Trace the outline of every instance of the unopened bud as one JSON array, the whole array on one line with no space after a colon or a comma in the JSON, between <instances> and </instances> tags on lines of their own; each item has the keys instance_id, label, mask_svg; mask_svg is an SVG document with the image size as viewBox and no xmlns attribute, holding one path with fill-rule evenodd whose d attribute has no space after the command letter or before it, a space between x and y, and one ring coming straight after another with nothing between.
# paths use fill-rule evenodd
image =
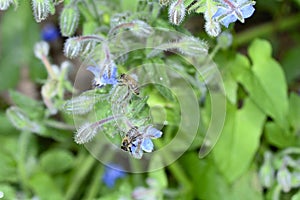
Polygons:
<instances>
[{"instance_id":1,"label":"unopened bud","mask_svg":"<svg viewBox=\"0 0 300 200\"><path fill-rule=\"evenodd\" d=\"M271 162L272 156L273 155L269 152L266 152L264 155L264 162L259 171L259 177L263 187L269 188L273 185L275 177L275 171L272 165L272 160Z\"/></svg>"},{"instance_id":2,"label":"unopened bud","mask_svg":"<svg viewBox=\"0 0 300 200\"><path fill-rule=\"evenodd\" d=\"M79 12L77 8L78 7L65 7L62 12L60 16L60 29L63 36L72 36L75 32L77 28L79 19Z\"/></svg>"},{"instance_id":3,"label":"unopened bud","mask_svg":"<svg viewBox=\"0 0 300 200\"><path fill-rule=\"evenodd\" d=\"M176 49L182 53L183 54L191 56L197 56L205 54L209 53L208 52L208 47L207 43L200 40L194 37L190 36L191 37L186 37L182 38L179 42L176 43Z\"/></svg>"},{"instance_id":4,"label":"unopened bud","mask_svg":"<svg viewBox=\"0 0 300 200\"><path fill-rule=\"evenodd\" d=\"M80 115L85 114L92 110L94 107L95 103L96 103L104 99L104 98L108 96L105 94L99 94L95 93L95 91L91 90L93 91L89 91L85 92L79 96L77 97L72 98L72 99L67 101L64 106L64 109L67 113L72 114L76 114Z\"/></svg>"},{"instance_id":5,"label":"unopened bud","mask_svg":"<svg viewBox=\"0 0 300 200\"><path fill-rule=\"evenodd\" d=\"M12 2L13 4L13 0L0 0L0 10L5 10L9 8L7 7L9 7Z\"/></svg>"},{"instance_id":6,"label":"unopened bud","mask_svg":"<svg viewBox=\"0 0 300 200\"><path fill-rule=\"evenodd\" d=\"M277 175L277 179L278 183L281 187L284 192L289 192L291 190L292 182L292 178L291 174L287 168L285 167L287 166L283 166L278 172Z\"/></svg>"},{"instance_id":7,"label":"unopened bud","mask_svg":"<svg viewBox=\"0 0 300 200\"><path fill-rule=\"evenodd\" d=\"M78 37L74 37L67 39L64 45L64 52L65 56L70 57L68 58L73 58L77 57L80 53L82 49L82 45L81 42Z\"/></svg>"},{"instance_id":8,"label":"unopened bud","mask_svg":"<svg viewBox=\"0 0 300 200\"><path fill-rule=\"evenodd\" d=\"M139 37L143 38L141 37L146 37L150 36L153 32L153 31L152 27L145 22L140 20L135 20L131 23L135 24L130 28L130 30L135 36Z\"/></svg>"},{"instance_id":9,"label":"unopened bud","mask_svg":"<svg viewBox=\"0 0 300 200\"><path fill-rule=\"evenodd\" d=\"M49 52L49 45L48 43L44 41L39 41L41 42L37 42L34 47L34 53L37 58L42 59L43 56L48 56Z\"/></svg>"},{"instance_id":10,"label":"unopened bud","mask_svg":"<svg viewBox=\"0 0 300 200\"><path fill-rule=\"evenodd\" d=\"M183 0L177 0L172 3L169 8L169 20L172 24L179 25L183 20L185 16L185 8Z\"/></svg>"},{"instance_id":11,"label":"unopened bud","mask_svg":"<svg viewBox=\"0 0 300 200\"><path fill-rule=\"evenodd\" d=\"M49 0L33 0L32 2L32 6L33 12L35 19L37 22L41 22L42 20L46 19L50 11L50 4Z\"/></svg>"},{"instance_id":12,"label":"unopened bud","mask_svg":"<svg viewBox=\"0 0 300 200\"><path fill-rule=\"evenodd\" d=\"M300 172L293 172L292 175L292 180L290 181L292 181L291 185L293 188L297 188L300 187Z\"/></svg>"},{"instance_id":13,"label":"unopened bud","mask_svg":"<svg viewBox=\"0 0 300 200\"><path fill-rule=\"evenodd\" d=\"M86 123L79 128L74 137L75 142L79 144L83 144L89 142L97 133L99 127L97 126L95 125L97 124Z\"/></svg>"},{"instance_id":14,"label":"unopened bud","mask_svg":"<svg viewBox=\"0 0 300 200\"><path fill-rule=\"evenodd\" d=\"M232 34L226 31L224 32L222 32L218 37L217 39L218 45L221 47L219 48L226 49L232 44Z\"/></svg>"}]
</instances>

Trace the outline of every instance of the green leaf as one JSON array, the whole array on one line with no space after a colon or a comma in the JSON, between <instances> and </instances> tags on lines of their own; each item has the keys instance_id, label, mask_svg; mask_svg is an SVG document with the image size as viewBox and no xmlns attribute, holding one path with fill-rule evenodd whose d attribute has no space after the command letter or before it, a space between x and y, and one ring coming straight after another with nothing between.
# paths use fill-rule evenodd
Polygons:
<instances>
[{"instance_id":1,"label":"green leaf","mask_svg":"<svg viewBox=\"0 0 300 200\"><path fill-rule=\"evenodd\" d=\"M267 114L272 117L279 126L283 129L288 129L287 116L288 112L288 108L287 87L283 71L280 66L271 56L271 48L270 44L266 41L262 40L255 40L251 45L249 49L249 54L251 58L253 64L251 70L245 68L242 75L238 77L239 80L248 92L250 97L258 106L262 110Z\"/></svg>"},{"instance_id":2,"label":"green leaf","mask_svg":"<svg viewBox=\"0 0 300 200\"><path fill-rule=\"evenodd\" d=\"M51 176L43 172L39 172L35 174L34 174L29 181L29 184L32 189L39 199L44 200L54 200L52 199L58 200L62 200L63 198L62 192L55 182L54 181Z\"/></svg>"},{"instance_id":3,"label":"green leaf","mask_svg":"<svg viewBox=\"0 0 300 200\"><path fill-rule=\"evenodd\" d=\"M0 155L0 182L5 181L13 182L17 182L18 178L17 173L17 164L13 156L13 155L6 151L3 151L1 148ZM2 140L2 142L5 142L5 140ZM0 189L1 191L1 186Z\"/></svg>"},{"instance_id":4,"label":"green leaf","mask_svg":"<svg viewBox=\"0 0 300 200\"><path fill-rule=\"evenodd\" d=\"M286 78L288 83L295 81L300 74L299 65L299 58L300 46L296 46L296 47L286 52L282 60L282 64L285 74Z\"/></svg>"},{"instance_id":5,"label":"green leaf","mask_svg":"<svg viewBox=\"0 0 300 200\"><path fill-rule=\"evenodd\" d=\"M300 191L297 192L297 193L292 196L291 200L300 200ZM299 3L300 5L300 0Z\"/></svg>"},{"instance_id":6,"label":"green leaf","mask_svg":"<svg viewBox=\"0 0 300 200\"><path fill-rule=\"evenodd\" d=\"M289 114L288 118L291 125L294 129L296 131L300 129L300 123L299 125L300 119L300 99L299 95L295 94L296 93L292 93L290 94L289 105Z\"/></svg>"},{"instance_id":7,"label":"green leaf","mask_svg":"<svg viewBox=\"0 0 300 200\"><path fill-rule=\"evenodd\" d=\"M138 6L139 2L139 0L120 0L120 4L123 12L128 11L133 12L133 13L137 11Z\"/></svg>"},{"instance_id":8,"label":"green leaf","mask_svg":"<svg viewBox=\"0 0 300 200\"><path fill-rule=\"evenodd\" d=\"M222 132L220 137L216 145L213 150L213 156L216 163L219 169L229 182L233 182L235 180L244 173L248 169L255 154L259 146L260 137L262 133L263 125L266 117L249 98L245 100L242 110L238 110L232 105L228 104L227 114L227 118Z\"/></svg>"},{"instance_id":9,"label":"green leaf","mask_svg":"<svg viewBox=\"0 0 300 200\"><path fill-rule=\"evenodd\" d=\"M56 174L54 173L61 173L69 169L73 166L74 160L74 156L68 151L61 149L52 149L54 150L49 150L42 154L40 160L41 167L43 168L45 172Z\"/></svg>"},{"instance_id":10,"label":"green leaf","mask_svg":"<svg viewBox=\"0 0 300 200\"><path fill-rule=\"evenodd\" d=\"M0 184L0 192L4 193L3 194L3 196L4 197L0 198L2 200L8 200L17 199L16 197L16 193L15 189L11 186L7 184Z\"/></svg>"},{"instance_id":11,"label":"green leaf","mask_svg":"<svg viewBox=\"0 0 300 200\"><path fill-rule=\"evenodd\" d=\"M244 200L253 200L253 199L257 200L261 200L263 199L262 192L262 188L260 188L260 186L256 170L254 169L252 169L243 174L242 178L241 176L237 181L235 181L231 188L232 190L232 199L239 200L243 199Z\"/></svg>"},{"instance_id":12,"label":"green leaf","mask_svg":"<svg viewBox=\"0 0 300 200\"><path fill-rule=\"evenodd\" d=\"M221 175L216 167L216 165L210 157L206 157L205 159L200 159L196 153L190 153L186 154L181 158L184 164L183 166L188 175L193 186L193 191L196 198L197 199L219 200L227 197L228 200L230 199L230 189L228 184L222 175Z\"/></svg>"},{"instance_id":13,"label":"green leaf","mask_svg":"<svg viewBox=\"0 0 300 200\"><path fill-rule=\"evenodd\" d=\"M269 143L279 148L283 148L291 146L295 146L297 141L296 135L288 131L282 130L276 123L272 122L268 122L265 126L265 136Z\"/></svg>"},{"instance_id":14,"label":"green leaf","mask_svg":"<svg viewBox=\"0 0 300 200\"><path fill-rule=\"evenodd\" d=\"M43 104L40 102L35 100L16 91L10 90L9 92L10 96L14 103L24 111L30 118L37 119L41 119L42 115L43 117L44 111Z\"/></svg>"}]
</instances>

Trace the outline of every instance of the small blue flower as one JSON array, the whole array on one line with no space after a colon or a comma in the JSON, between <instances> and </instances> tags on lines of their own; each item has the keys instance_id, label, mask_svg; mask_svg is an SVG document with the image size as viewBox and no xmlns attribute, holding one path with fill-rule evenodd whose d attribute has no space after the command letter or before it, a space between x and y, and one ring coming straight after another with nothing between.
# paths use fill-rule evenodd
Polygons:
<instances>
[{"instance_id":1,"label":"small blue flower","mask_svg":"<svg viewBox=\"0 0 300 200\"><path fill-rule=\"evenodd\" d=\"M43 28L41 34L42 39L46 41L51 42L56 40L60 37L59 30L52 24L46 24Z\"/></svg>"},{"instance_id":2,"label":"small blue flower","mask_svg":"<svg viewBox=\"0 0 300 200\"><path fill-rule=\"evenodd\" d=\"M244 23L244 19L249 17L254 13L255 9L253 6L255 5L255 1L249 0L223 0L219 6L218 4L218 9L216 13L214 14L213 18L215 18L222 24L226 27L228 28L229 24L238 20L242 23Z\"/></svg>"},{"instance_id":3,"label":"small blue flower","mask_svg":"<svg viewBox=\"0 0 300 200\"><path fill-rule=\"evenodd\" d=\"M142 137L137 139L133 144L135 144L131 147L132 153L132 155L136 158L140 159L142 157L143 153L143 151L148 152L152 152L154 148L154 145L151 139L156 139L161 137L162 136L162 132L151 125L148 126L141 130ZM138 152L137 149L139 146L140 143L140 148Z\"/></svg>"},{"instance_id":4,"label":"small blue flower","mask_svg":"<svg viewBox=\"0 0 300 200\"><path fill-rule=\"evenodd\" d=\"M111 164L107 166L106 165L104 173L102 177L102 181L104 182L106 186L110 188L114 187L116 179L122 178L127 174L123 171L122 167L116 164Z\"/></svg>"},{"instance_id":5,"label":"small blue flower","mask_svg":"<svg viewBox=\"0 0 300 200\"><path fill-rule=\"evenodd\" d=\"M92 72L94 76L94 81L93 79L94 85L94 86L100 88L106 85L116 85L117 83L117 68L116 64L112 62L112 63L109 64L102 67L104 68L100 69L99 67L89 66L87 68L88 71Z\"/></svg>"}]
</instances>

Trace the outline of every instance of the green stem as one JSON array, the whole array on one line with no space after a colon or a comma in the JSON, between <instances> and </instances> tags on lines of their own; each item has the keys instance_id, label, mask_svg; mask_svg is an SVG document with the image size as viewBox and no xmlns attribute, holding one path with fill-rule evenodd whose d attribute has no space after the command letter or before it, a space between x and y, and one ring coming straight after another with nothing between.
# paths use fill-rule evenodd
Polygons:
<instances>
[{"instance_id":1,"label":"green stem","mask_svg":"<svg viewBox=\"0 0 300 200\"><path fill-rule=\"evenodd\" d=\"M83 199L90 200L91 200L95 199L99 191L99 190L101 183L100 178L103 173L104 169L103 170L103 165L99 165L96 170L94 174L94 176L93 180L90 185L89 189L86 195Z\"/></svg>"},{"instance_id":2,"label":"green stem","mask_svg":"<svg viewBox=\"0 0 300 200\"><path fill-rule=\"evenodd\" d=\"M18 166L18 172L20 179L21 186L27 198L28 196L29 198L29 192L27 179L26 164L25 166L26 160L26 156L28 148L29 140L30 142L30 136L33 135L29 132L22 132L19 139L19 148L18 153L19 151Z\"/></svg>"},{"instance_id":3,"label":"green stem","mask_svg":"<svg viewBox=\"0 0 300 200\"><path fill-rule=\"evenodd\" d=\"M191 184L189 179L181 167L178 162L174 162L174 163L168 166L169 169L173 175L177 180L183 187L182 197L183 196L187 199L192 199L191 196L192 184ZM166 154L162 154L163 158L167 161L171 159L172 159L172 155L168 154L170 153L164 153ZM162 148L162 142L158 140L157 139L155 144L156 144L158 148Z\"/></svg>"},{"instance_id":4,"label":"green stem","mask_svg":"<svg viewBox=\"0 0 300 200\"><path fill-rule=\"evenodd\" d=\"M66 200L70 200L75 198L74 197L78 189L81 185L87 175L92 168L95 163L96 163L96 159L90 155L87 155L79 167L79 169L74 176L73 180L70 182L72 183L69 188L68 188L64 199Z\"/></svg>"},{"instance_id":5,"label":"green stem","mask_svg":"<svg viewBox=\"0 0 300 200\"><path fill-rule=\"evenodd\" d=\"M94 17L87 7L83 5L81 4L83 3L78 3L78 7L80 11L81 14L85 17L86 21L94 21Z\"/></svg>"},{"instance_id":6,"label":"green stem","mask_svg":"<svg viewBox=\"0 0 300 200\"><path fill-rule=\"evenodd\" d=\"M66 124L62 122L51 120L46 120L45 123L47 126L58 129L66 130L70 130L74 131L75 129L75 127L71 125L67 124Z\"/></svg>"},{"instance_id":7,"label":"green stem","mask_svg":"<svg viewBox=\"0 0 300 200\"><path fill-rule=\"evenodd\" d=\"M273 22L271 22L260 25L254 27L237 34L234 39L233 44L234 47L242 45L250 41L255 38L271 34L271 33L284 30L295 28L300 24L300 14L295 14L295 15L288 17L284 17L280 18L280 20Z\"/></svg>"}]
</instances>

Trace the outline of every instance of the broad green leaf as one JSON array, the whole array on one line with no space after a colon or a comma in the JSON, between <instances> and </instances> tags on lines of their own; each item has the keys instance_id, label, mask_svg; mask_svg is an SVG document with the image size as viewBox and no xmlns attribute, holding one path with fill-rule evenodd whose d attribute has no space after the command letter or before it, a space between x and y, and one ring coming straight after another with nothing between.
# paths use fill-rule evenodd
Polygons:
<instances>
[{"instance_id":1,"label":"broad green leaf","mask_svg":"<svg viewBox=\"0 0 300 200\"><path fill-rule=\"evenodd\" d=\"M41 167L43 168L45 172L52 173L61 173L69 169L73 166L74 162L74 156L68 151L61 149L52 149L54 150L49 150L42 154L40 160Z\"/></svg>"},{"instance_id":2,"label":"broad green leaf","mask_svg":"<svg viewBox=\"0 0 300 200\"><path fill-rule=\"evenodd\" d=\"M29 181L29 184L31 188L40 200L53 200L53 199L57 200L61 200L63 199L62 190L60 187L59 189L57 185L50 175L47 174L43 172L38 172L31 177Z\"/></svg>"},{"instance_id":3,"label":"broad green leaf","mask_svg":"<svg viewBox=\"0 0 300 200\"><path fill-rule=\"evenodd\" d=\"M226 95L226 96L228 99L232 104L236 104L237 100L237 94L238 84L231 73L227 71L226 71L223 77L224 84Z\"/></svg>"},{"instance_id":4,"label":"broad green leaf","mask_svg":"<svg viewBox=\"0 0 300 200\"><path fill-rule=\"evenodd\" d=\"M262 40L256 39L251 45L249 49L249 54L253 64L251 70L240 80L246 89L249 93L250 98L266 113L272 117L279 126L283 129L287 129L288 127L287 119L288 107L287 86L283 71L280 66L271 56L271 46L269 42Z\"/></svg>"},{"instance_id":5,"label":"broad green leaf","mask_svg":"<svg viewBox=\"0 0 300 200\"><path fill-rule=\"evenodd\" d=\"M247 200L263 200L262 189L260 186L258 177L257 173L255 169L251 169L245 173L239 179L234 182L231 188L232 192L232 200L242 200L240 199Z\"/></svg>"},{"instance_id":6,"label":"broad green leaf","mask_svg":"<svg viewBox=\"0 0 300 200\"><path fill-rule=\"evenodd\" d=\"M269 143L279 148L283 148L291 146L295 146L297 141L296 135L289 131L283 130L275 123L273 122L268 122L265 126L265 136Z\"/></svg>"},{"instance_id":7,"label":"broad green leaf","mask_svg":"<svg viewBox=\"0 0 300 200\"><path fill-rule=\"evenodd\" d=\"M297 192L297 193L292 196L291 200L300 200L300 191ZM300 5L300 0L299 3Z\"/></svg>"},{"instance_id":8,"label":"broad green leaf","mask_svg":"<svg viewBox=\"0 0 300 200\"><path fill-rule=\"evenodd\" d=\"M17 164L13 156L13 155L6 151L3 151L1 148L0 155L0 182L5 181L13 182L17 182L18 178L17 173ZM4 141L1 142L5 142L5 139ZM1 187L0 189L1 191Z\"/></svg>"},{"instance_id":9,"label":"broad green leaf","mask_svg":"<svg viewBox=\"0 0 300 200\"><path fill-rule=\"evenodd\" d=\"M226 200L230 200L230 189L228 184L223 176L221 175L216 167L216 165L213 161L210 156L209 156L204 159L200 159L196 153L190 153L185 155L180 159L184 163L183 167L187 173L189 179L192 183L194 196L198 199L217 200L223 199Z\"/></svg>"},{"instance_id":10,"label":"broad green leaf","mask_svg":"<svg viewBox=\"0 0 300 200\"><path fill-rule=\"evenodd\" d=\"M300 46L296 46L296 47L286 52L284 56L283 55L282 63L283 69L285 73L286 78L288 83L291 83L296 80L298 76L299 78L300 73L299 66L299 58Z\"/></svg>"},{"instance_id":11,"label":"broad green leaf","mask_svg":"<svg viewBox=\"0 0 300 200\"><path fill-rule=\"evenodd\" d=\"M289 105L289 114L288 118L291 125L295 130L296 131L300 129L300 99L299 95L295 94L296 93L292 93L290 94Z\"/></svg>"},{"instance_id":12,"label":"broad green leaf","mask_svg":"<svg viewBox=\"0 0 300 200\"><path fill-rule=\"evenodd\" d=\"M262 133L263 126L266 116L257 107L250 99L245 99L244 104L241 110L237 110L234 106L228 104L227 114L227 118L222 132L220 137L216 145L213 150L213 155L219 169L229 182L233 182L235 180L244 173L248 169L255 154L259 146L260 137Z\"/></svg>"}]
</instances>

